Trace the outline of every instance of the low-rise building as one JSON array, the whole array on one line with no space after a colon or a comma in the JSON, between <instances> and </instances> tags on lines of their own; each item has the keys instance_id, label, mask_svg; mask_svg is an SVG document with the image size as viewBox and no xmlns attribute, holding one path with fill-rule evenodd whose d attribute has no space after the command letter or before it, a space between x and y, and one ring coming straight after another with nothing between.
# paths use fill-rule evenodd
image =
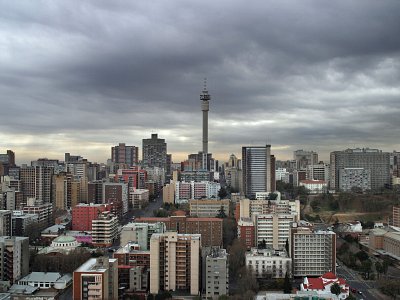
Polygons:
<instances>
[{"instance_id":1,"label":"low-rise building","mask_svg":"<svg viewBox=\"0 0 400 300\"><path fill-rule=\"evenodd\" d=\"M35 287L39 287L41 289L49 289L53 288L58 290L62 290L66 288L72 284L72 278L71 274L63 274L55 272L33 272L18 280L18 285L27 285Z\"/></svg>"},{"instance_id":2,"label":"low-rise building","mask_svg":"<svg viewBox=\"0 0 400 300\"><path fill-rule=\"evenodd\" d=\"M252 271L257 278L284 278L287 273L290 278L291 276L291 266L292 260L288 256L285 250L275 250L271 248L263 249L252 248L251 251L246 253L245 263L248 268Z\"/></svg>"},{"instance_id":3,"label":"low-rise building","mask_svg":"<svg viewBox=\"0 0 400 300\"><path fill-rule=\"evenodd\" d=\"M342 292L338 295L338 299L345 300L349 295L349 286L346 282L346 280L342 278L338 278L333 272L328 272L317 278L305 277L303 282L300 286L301 291L314 291L319 295L321 292L321 295L331 291L332 285L336 283L340 286Z\"/></svg>"},{"instance_id":4,"label":"low-rise building","mask_svg":"<svg viewBox=\"0 0 400 300\"><path fill-rule=\"evenodd\" d=\"M162 234L153 234L151 238L150 255L150 293L157 294L160 290L181 291L189 293L192 295L198 295L200 288L200 260L201 234L179 234L175 232L167 232Z\"/></svg>"},{"instance_id":5,"label":"low-rise building","mask_svg":"<svg viewBox=\"0 0 400 300\"><path fill-rule=\"evenodd\" d=\"M299 184L299 186L303 186L312 194L318 194L326 192L327 188L327 182L323 180L301 180Z\"/></svg>"}]
</instances>

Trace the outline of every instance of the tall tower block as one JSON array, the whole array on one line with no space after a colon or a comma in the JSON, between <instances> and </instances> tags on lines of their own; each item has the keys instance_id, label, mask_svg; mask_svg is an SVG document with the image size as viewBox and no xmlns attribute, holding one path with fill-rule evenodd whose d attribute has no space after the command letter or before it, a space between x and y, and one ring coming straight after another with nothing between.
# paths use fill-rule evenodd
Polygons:
<instances>
[{"instance_id":1,"label":"tall tower block","mask_svg":"<svg viewBox=\"0 0 400 300\"><path fill-rule=\"evenodd\" d=\"M200 96L200 100L202 101L201 108L202 106L203 118L203 138L202 142L203 146L202 152L203 150L203 154L208 154L208 117L209 105L210 95L208 94L206 78L204 81L204 87L201 95Z\"/></svg>"}]
</instances>

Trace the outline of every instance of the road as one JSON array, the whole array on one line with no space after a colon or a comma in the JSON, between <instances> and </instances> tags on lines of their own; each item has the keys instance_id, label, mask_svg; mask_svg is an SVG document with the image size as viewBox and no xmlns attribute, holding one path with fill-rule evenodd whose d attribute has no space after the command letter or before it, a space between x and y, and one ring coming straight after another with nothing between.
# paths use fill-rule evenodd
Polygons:
<instances>
[{"instance_id":1,"label":"road","mask_svg":"<svg viewBox=\"0 0 400 300\"><path fill-rule=\"evenodd\" d=\"M336 272L338 277L345 279L350 287L362 292L362 295L355 295L357 299L381 299L382 295L378 293L374 281L367 281L363 280L357 272L351 269L346 267L343 263L340 263L340 266L336 268Z\"/></svg>"},{"instance_id":2,"label":"road","mask_svg":"<svg viewBox=\"0 0 400 300\"><path fill-rule=\"evenodd\" d=\"M153 211L159 209L162 205L163 201L162 196L162 192L158 197L154 199L154 201L149 202L148 206L143 209L139 210L135 210L131 212L128 212L127 214L122 221L122 225L125 225L131 221L133 217L137 218L138 217L152 217L153 215Z\"/></svg>"}]
</instances>

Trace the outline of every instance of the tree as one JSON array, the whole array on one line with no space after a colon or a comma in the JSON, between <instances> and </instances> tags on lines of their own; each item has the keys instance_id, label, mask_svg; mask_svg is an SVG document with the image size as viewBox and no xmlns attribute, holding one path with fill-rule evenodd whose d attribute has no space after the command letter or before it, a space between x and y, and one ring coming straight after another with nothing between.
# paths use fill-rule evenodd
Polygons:
<instances>
[{"instance_id":1,"label":"tree","mask_svg":"<svg viewBox=\"0 0 400 300\"><path fill-rule=\"evenodd\" d=\"M224 248L228 248L228 246L232 245L233 242L236 237L237 233L237 227L235 219L231 218L224 218L223 221L223 242Z\"/></svg>"},{"instance_id":2,"label":"tree","mask_svg":"<svg viewBox=\"0 0 400 300\"><path fill-rule=\"evenodd\" d=\"M383 266L381 262L377 261L376 263L375 261L375 268L377 272L378 278L379 278L381 274L382 274L384 270L383 271Z\"/></svg>"},{"instance_id":3,"label":"tree","mask_svg":"<svg viewBox=\"0 0 400 300\"><path fill-rule=\"evenodd\" d=\"M266 249L267 245L266 247L266 242L264 238L262 241L258 243L258 248L261 249Z\"/></svg>"},{"instance_id":4,"label":"tree","mask_svg":"<svg viewBox=\"0 0 400 300\"><path fill-rule=\"evenodd\" d=\"M259 286L256 278L253 272L245 266L243 266L239 273L240 273L240 278L238 281L238 286L241 291L246 291L250 290L256 293L258 292Z\"/></svg>"},{"instance_id":5,"label":"tree","mask_svg":"<svg viewBox=\"0 0 400 300\"><path fill-rule=\"evenodd\" d=\"M289 256L289 243L288 239L286 239L285 248L286 251L288 256Z\"/></svg>"},{"instance_id":6,"label":"tree","mask_svg":"<svg viewBox=\"0 0 400 300\"><path fill-rule=\"evenodd\" d=\"M396 279L393 279L389 280L384 280L379 282L380 289L382 292L383 293L391 297L393 298L391 299L396 299L397 296L400 295L400 280Z\"/></svg>"},{"instance_id":7,"label":"tree","mask_svg":"<svg viewBox=\"0 0 400 300\"><path fill-rule=\"evenodd\" d=\"M361 262L367 260L369 258L368 254L364 251L360 251L356 253L356 256Z\"/></svg>"},{"instance_id":8,"label":"tree","mask_svg":"<svg viewBox=\"0 0 400 300\"><path fill-rule=\"evenodd\" d=\"M222 219L227 217L226 213L225 212L224 207L222 204L219 211L218 209L218 214L215 216L218 218L222 218Z\"/></svg>"},{"instance_id":9,"label":"tree","mask_svg":"<svg viewBox=\"0 0 400 300\"><path fill-rule=\"evenodd\" d=\"M270 193L268 199L271 200L276 200L278 196L278 194L276 193Z\"/></svg>"},{"instance_id":10,"label":"tree","mask_svg":"<svg viewBox=\"0 0 400 300\"><path fill-rule=\"evenodd\" d=\"M226 198L228 194L225 188L223 187L221 187L218 193L218 197L221 199L225 199Z\"/></svg>"},{"instance_id":11,"label":"tree","mask_svg":"<svg viewBox=\"0 0 400 300\"><path fill-rule=\"evenodd\" d=\"M362 261L361 267L361 271L364 273L364 277L365 279L369 279L371 271L372 271L372 261L369 259Z\"/></svg>"},{"instance_id":12,"label":"tree","mask_svg":"<svg viewBox=\"0 0 400 300\"><path fill-rule=\"evenodd\" d=\"M350 292L349 295L345 300L356 300L356 299Z\"/></svg>"},{"instance_id":13,"label":"tree","mask_svg":"<svg viewBox=\"0 0 400 300\"><path fill-rule=\"evenodd\" d=\"M331 293L337 295L337 296L341 293L341 289L338 283L334 283L331 287L330 289Z\"/></svg>"},{"instance_id":14,"label":"tree","mask_svg":"<svg viewBox=\"0 0 400 300\"><path fill-rule=\"evenodd\" d=\"M290 294L292 291L292 283L290 278L289 277L288 271L287 273L286 271L283 285L283 292L286 294Z\"/></svg>"},{"instance_id":15,"label":"tree","mask_svg":"<svg viewBox=\"0 0 400 300\"><path fill-rule=\"evenodd\" d=\"M242 241L238 239L235 239L232 244L232 245L229 249L229 271L230 279L232 280L236 280L239 276L239 272L245 265L245 257L246 247Z\"/></svg>"}]
</instances>

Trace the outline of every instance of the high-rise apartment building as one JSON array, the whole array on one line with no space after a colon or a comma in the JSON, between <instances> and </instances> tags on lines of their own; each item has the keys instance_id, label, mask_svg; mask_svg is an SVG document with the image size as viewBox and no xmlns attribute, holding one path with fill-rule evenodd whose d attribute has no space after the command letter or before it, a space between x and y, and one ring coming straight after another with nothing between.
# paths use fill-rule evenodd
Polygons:
<instances>
[{"instance_id":1,"label":"high-rise apartment building","mask_svg":"<svg viewBox=\"0 0 400 300\"><path fill-rule=\"evenodd\" d=\"M156 167L163 168L166 172L167 166L167 144L164 139L159 139L157 134L151 134L151 139L142 139L142 164L146 167Z\"/></svg>"},{"instance_id":2,"label":"high-rise apartment building","mask_svg":"<svg viewBox=\"0 0 400 300\"><path fill-rule=\"evenodd\" d=\"M254 146L242 147L242 168L244 192L246 196L250 197L254 196L256 192L269 192L274 191L275 179L275 166L271 166L275 159L271 159L271 148L270 144L265 146Z\"/></svg>"},{"instance_id":3,"label":"high-rise apartment building","mask_svg":"<svg viewBox=\"0 0 400 300\"><path fill-rule=\"evenodd\" d=\"M42 166L38 166L34 167L25 166L20 168L20 175L21 187L23 194L23 200L26 204L27 198L35 198L38 203L51 203L52 178L54 169L53 167Z\"/></svg>"},{"instance_id":4,"label":"high-rise apartment building","mask_svg":"<svg viewBox=\"0 0 400 300\"><path fill-rule=\"evenodd\" d=\"M61 173L53 175L52 185L53 191L53 202L56 208L64 210L71 208L72 199L72 184L73 178L71 174L67 173Z\"/></svg>"},{"instance_id":5,"label":"high-rise apartment building","mask_svg":"<svg viewBox=\"0 0 400 300\"><path fill-rule=\"evenodd\" d=\"M103 299L118 299L118 260L114 258L102 257L91 258L77 269L73 274L73 299L76 300Z\"/></svg>"},{"instance_id":6,"label":"high-rise apartment building","mask_svg":"<svg viewBox=\"0 0 400 300\"><path fill-rule=\"evenodd\" d=\"M88 198L87 196L88 203L100 204L103 203L103 182L99 180L97 181L90 182L87 184L88 188Z\"/></svg>"},{"instance_id":7,"label":"high-rise apartment building","mask_svg":"<svg viewBox=\"0 0 400 300\"><path fill-rule=\"evenodd\" d=\"M29 273L29 237L16 237L0 236L0 281L10 281L11 284L15 283L17 280L25 276Z\"/></svg>"},{"instance_id":8,"label":"high-rise apartment building","mask_svg":"<svg viewBox=\"0 0 400 300\"><path fill-rule=\"evenodd\" d=\"M331 231L324 231L314 230L309 227L292 227L290 230L290 246L293 269L293 276L320 276L325 273L330 272L336 273L336 234Z\"/></svg>"},{"instance_id":9,"label":"high-rise apartment building","mask_svg":"<svg viewBox=\"0 0 400 300\"><path fill-rule=\"evenodd\" d=\"M125 143L119 143L119 145L111 148L111 159L113 163L120 164L125 164L129 166L133 166L138 164L138 158L139 148L135 146L126 146Z\"/></svg>"},{"instance_id":10,"label":"high-rise apartment building","mask_svg":"<svg viewBox=\"0 0 400 300\"><path fill-rule=\"evenodd\" d=\"M347 168L363 168L368 171L369 169L371 181L371 190L377 190L386 186L390 185L390 153L386 152L382 152L382 150L365 148L361 149L357 148L355 149L349 149L342 151L337 151L331 152L330 157L331 172L330 185L331 189L339 190L340 186L340 170Z\"/></svg>"},{"instance_id":11,"label":"high-rise apartment building","mask_svg":"<svg viewBox=\"0 0 400 300\"><path fill-rule=\"evenodd\" d=\"M108 183L103 183L103 202L109 204L113 203L113 211L116 216L121 217L128 212L128 185L124 183L112 183L106 182Z\"/></svg>"},{"instance_id":12,"label":"high-rise apartment building","mask_svg":"<svg viewBox=\"0 0 400 300\"><path fill-rule=\"evenodd\" d=\"M150 241L150 293L155 294L162 290L181 291L187 292L193 295L198 295L200 287L200 280L201 276L200 265L201 234L179 234L176 232L167 232L162 234L153 234Z\"/></svg>"}]
</instances>

